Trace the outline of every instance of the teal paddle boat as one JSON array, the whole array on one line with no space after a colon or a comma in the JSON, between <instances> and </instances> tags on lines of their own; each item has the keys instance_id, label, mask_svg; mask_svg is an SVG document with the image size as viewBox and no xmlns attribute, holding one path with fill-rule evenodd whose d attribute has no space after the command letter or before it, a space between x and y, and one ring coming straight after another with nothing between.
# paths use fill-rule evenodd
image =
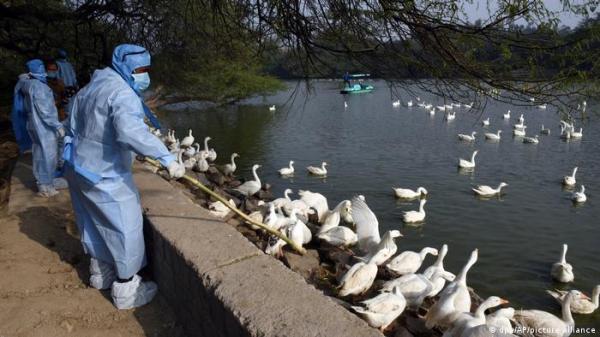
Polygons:
<instances>
[{"instance_id":1,"label":"teal paddle boat","mask_svg":"<svg viewBox=\"0 0 600 337\"><path fill-rule=\"evenodd\" d=\"M343 88L339 93L343 94L367 93L370 92L374 90L374 88L372 85L364 84L355 84L349 87L347 86Z\"/></svg>"},{"instance_id":2,"label":"teal paddle boat","mask_svg":"<svg viewBox=\"0 0 600 337\"><path fill-rule=\"evenodd\" d=\"M339 93L343 94L367 93L373 91L374 87L371 85L363 83L351 83L350 81L354 79L358 79L368 77L371 75L367 74L353 74L351 75L347 73L343 77L345 85L344 88Z\"/></svg>"}]
</instances>

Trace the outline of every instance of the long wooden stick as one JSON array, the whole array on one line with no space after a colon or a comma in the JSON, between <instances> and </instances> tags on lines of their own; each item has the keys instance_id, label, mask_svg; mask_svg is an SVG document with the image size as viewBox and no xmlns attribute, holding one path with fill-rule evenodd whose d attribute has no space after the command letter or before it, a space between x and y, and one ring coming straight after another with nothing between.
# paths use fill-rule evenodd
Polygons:
<instances>
[{"instance_id":1,"label":"long wooden stick","mask_svg":"<svg viewBox=\"0 0 600 337\"><path fill-rule=\"evenodd\" d=\"M228 201L205 186L201 182L194 178L187 175L184 175L181 179L185 180L192 184L213 197L238 215L251 225L258 227L264 230L270 234L276 236L284 241L296 251L302 255L303 255L307 252L303 247L298 245L281 232L274 230L262 223L255 221L234 206L230 205ZM145 157L145 161L154 166L158 168L163 168L163 166L157 161L147 157Z\"/></svg>"}]
</instances>

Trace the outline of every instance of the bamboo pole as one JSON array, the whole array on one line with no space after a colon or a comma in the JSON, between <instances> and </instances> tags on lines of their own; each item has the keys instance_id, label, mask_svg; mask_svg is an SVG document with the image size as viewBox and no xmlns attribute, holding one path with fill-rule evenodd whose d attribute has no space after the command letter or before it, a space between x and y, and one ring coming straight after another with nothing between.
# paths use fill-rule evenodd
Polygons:
<instances>
[{"instance_id":1,"label":"bamboo pole","mask_svg":"<svg viewBox=\"0 0 600 337\"><path fill-rule=\"evenodd\" d=\"M303 247L298 245L281 232L274 230L262 223L255 221L234 206L230 205L228 201L205 186L201 182L194 178L187 175L184 175L181 179L185 180L202 190L204 192L210 195L227 207L246 221L245 223L261 228L270 234L274 235L283 240L296 251L302 255L303 255L307 252ZM157 161L147 157L144 158L146 162L158 168L163 168L163 166Z\"/></svg>"}]
</instances>

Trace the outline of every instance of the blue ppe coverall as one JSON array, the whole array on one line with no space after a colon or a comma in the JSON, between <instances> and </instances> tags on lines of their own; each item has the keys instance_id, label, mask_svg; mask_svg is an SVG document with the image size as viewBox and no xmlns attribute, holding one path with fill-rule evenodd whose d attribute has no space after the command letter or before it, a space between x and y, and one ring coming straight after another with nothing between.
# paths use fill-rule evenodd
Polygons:
<instances>
[{"instance_id":1,"label":"blue ppe coverall","mask_svg":"<svg viewBox=\"0 0 600 337\"><path fill-rule=\"evenodd\" d=\"M58 78L62 79L68 94L68 101L65 107L66 114L69 114L72 108L73 100L71 96L72 94L73 96L78 86L76 74L72 65L67 59L67 54L65 50L61 49L59 51L59 57L56 61L58 68Z\"/></svg>"},{"instance_id":2,"label":"blue ppe coverall","mask_svg":"<svg viewBox=\"0 0 600 337\"><path fill-rule=\"evenodd\" d=\"M95 71L89 84L80 90L74 98L74 104L69 120L70 143L65 147L66 176L69 181L72 203L85 252L98 260L114 265L119 278L126 279L137 273L146 263L140 198L133 179L131 168L135 153L155 158L166 166L175 158L158 138L151 134L144 120L143 104L133 80L132 71L137 68L150 65L150 55L143 47L132 45L119 45L113 53L112 67ZM98 179L89 179L94 175Z\"/></svg>"},{"instance_id":3,"label":"blue ppe coverall","mask_svg":"<svg viewBox=\"0 0 600 337\"><path fill-rule=\"evenodd\" d=\"M25 99L23 93L20 93L24 83L30 79L29 75L26 75L26 78L20 78L15 86L13 93L13 104L11 114L11 120L14 134L21 153L22 153L32 148L32 143L31 138L27 130L27 112L25 111L24 100Z\"/></svg>"},{"instance_id":4,"label":"blue ppe coverall","mask_svg":"<svg viewBox=\"0 0 600 337\"><path fill-rule=\"evenodd\" d=\"M32 143L33 171L35 177L38 185L49 185L53 186L58 156L57 140L58 132L63 126L58 119L58 113L54 103L54 98L52 90L45 84L46 78L44 65L42 61L38 59L34 59L27 63L30 79L22 80L17 84L18 90L15 96L22 96L17 99L22 101L22 108L27 117L26 129Z\"/></svg>"},{"instance_id":5,"label":"blue ppe coverall","mask_svg":"<svg viewBox=\"0 0 600 337\"><path fill-rule=\"evenodd\" d=\"M67 59L67 52L61 49L59 52L59 57L56 61L58 68L58 77L63 80L65 87L77 87L78 84L75 72L73 67Z\"/></svg>"}]
</instances>

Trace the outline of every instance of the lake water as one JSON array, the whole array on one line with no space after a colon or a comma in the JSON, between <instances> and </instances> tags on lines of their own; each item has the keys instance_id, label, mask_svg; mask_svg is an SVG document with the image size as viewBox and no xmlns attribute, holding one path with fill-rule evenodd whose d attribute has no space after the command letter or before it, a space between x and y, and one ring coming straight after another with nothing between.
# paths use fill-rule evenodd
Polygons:
<instances>
[{"instance_id":1,"label":"lake water","mask_svg":"<svg viewBox=\"0 0 600 337\"><path fill-rule=\"evenodd\" d=\"M600 189L600 124L596 116L584 125L584 139L565 142L559 138L559 116L551 106L544 110L533 107L523 108L496 102L488 103L482 117L490 117L491 125L485 129L481 124L481 111L469 112L462 108L455 108L458 117L452 122L445 121L442 111L433 116L418 106L392 108L392 98L385 82L377 81L375 91L369 94L343 96L339 94L339 82L315 82L312 93L289 82L290 89L272 96L250 99L239 105L199 112L162 113L161 119L181 136L191 127L199 141L209 134L213 140L209 143L219 154L218 163L225 163L233 151L239 153L237 174L251 178L250 168L255 162L263 166L258 172L263 181L272 184L274 195L279 196L285 188L306 189L325 194L331 209L340 201L358 194L365 195L368 204L378 217L381 231L398 228L405 236L397 241L400 250L418 250L425 246L440 247L444 242L450 246L445 268L457 274L474 248L479 248L479 260L468 275L468 283L483 297L498 295L511 301L513 307L547 310L559 314L559 307L544 289L581 289L589 295L593 286L600 283L600 202L595 197ZM404 226L401 216L403 211L417 209L419 201L401 202L394 199L392 187L416 188L422 185L429 191L426 222L419 226ZM560 258L562 243L570 244L567 259L574 267L576 281L568 286L552 283L549 267ZM539 145L525 144L512 136L512 126L521 112L532 135L539 132L541 124L551 129L551 136L541 136ZM562 177L570 172L578 165L577 184L585 184L588 202L575 208L569 199L571 192L561 188ZM484 184L496 187L502 180L509 184L502 199L480 200L470 190L474 184ZM458 157L469 159L474 149L479 149L473 174L463 174L457 170ZM327 160L329 173L326 179L308 176L304 168ZM600 310L593 315L576 317L577 326L600 327ZM293 178L281 179L276 170L287 165L289 160L295 160L296 173ZM503 130L501 142L496 143L485 142L483 132L493 132ZM415 89L422 100L442 106L444 100ZM477 131L476 141L470 144L457 140L457 134ZM502 116L509 108L512 112L511 121L504 121ZM298 91L295 100L289 100L294 88ZM274 113L267 108L273 103L278 107ZM435 259L430 256L424 264L429 265ZM588 103L588 111L595 111L596 107Z\"/></svg>"}]
</instances>

